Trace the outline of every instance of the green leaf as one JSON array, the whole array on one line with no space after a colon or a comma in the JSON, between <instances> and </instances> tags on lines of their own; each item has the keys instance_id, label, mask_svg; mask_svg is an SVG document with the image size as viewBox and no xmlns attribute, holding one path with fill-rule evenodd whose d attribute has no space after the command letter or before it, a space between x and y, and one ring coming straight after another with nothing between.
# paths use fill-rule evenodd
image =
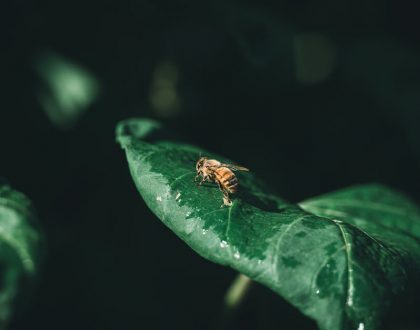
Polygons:
<instances>
[{"instance_id":1,"label":"green leaf","mask_svg":"<svg viewBox=\"0 0 420 330\"><path fill-rule=\"evenodd\" d=\"M36 56L34 68L44 83L38 92L38 97L42 107L54 126L61 129L68 129L75 125L76 123L94 102L98 97L100 93L100 85L97 79L90 72L76 64L51 51L46 51Z\"/></svg>"},{"instance_id":2,"label":"green leaf","mask_svg":"<svg viewBox=\"0 0 420 330\"><path fill-rule=\"evenodd\" d=\"M14 190L5 184L0 184L0 329L4 329L10 320L15 306L19 297L23 297L29 288L38 273L41 256L42 244L41 234L36 223L36 220L31 202L22 194Z\"/></svg>"},{"instance_id":3,"label":"green leaf","mask_svg":"<svg viewBox=\"0 0 420 330\"><path fill-rule=\"evenodd\" d=\"M374 329L380 327L382 321L397 296L409 288L418 279L420 267L420 210L402 194L378 185L358 186L309 200L297 205L291 204L276 196L251 174L238 174L241 187L230 208L221 208L222 196L216 185L197 187L193 180L195 173L195 164L199 153L226 162L232 162L225 158L186 144L174 142L164 136L159 124L149 120L132 119L120 123L117 128L117 139L125 151L132 176L139 191L146 203L159 219L201 256L216 263L229 266L272 289L299 309L304 314L314 319L321 329Z\"/></svg>"}]
</instances>

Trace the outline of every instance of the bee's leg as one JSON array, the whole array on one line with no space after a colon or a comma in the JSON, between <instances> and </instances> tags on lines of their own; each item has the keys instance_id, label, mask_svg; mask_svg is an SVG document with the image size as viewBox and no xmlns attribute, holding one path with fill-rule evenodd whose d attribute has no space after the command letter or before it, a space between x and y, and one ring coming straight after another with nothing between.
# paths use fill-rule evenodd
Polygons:
<instances>
[{"instance_id":1,"label":"bee's leg","mask_svg":"<svg viewBox=\"0 0 420 330\"><path fill-rule=\"evenodd\" d=\"M221 207L227 206L231 206L232 204L232 203L229 197L229 192L222 186L218 180L216 180L216 182L220 190L223 194L223 205L222 203Z\"/></svg>"},{"instance_id":2,"label":"bee's leg","mask_svg":"<svg viewBox=\"0 0 420 330\"><path fill-rule=\"evenodd\" d=\"M218 180L215 180L217 184L220 191L224 194L225 192L220 183Z\"/></svg>"},{"instance_id":3,"label":"bee's leg","mask_svg":"<svg viewBox=\"0 0 420 330\"><path fill-rule=\"evenodd\" d=\"M232 206L232 202L230 198L229 199L229 194L226 190L222 190L223 192L223 205L222 203L221 207L227 206L229 206L227 207Z\"/></svg>"},{"instance_id":4,"label":"bee's leg","mask_svg":"<svg viewBox=\"0 0 420 330\"><path fill-rule=\"evenodd\" d=\"M205 175L207 176L203 176L202 180L200 181L199 186L201 186L205 181L209 180L209 176Z\"/></svg>"}]
</instances>

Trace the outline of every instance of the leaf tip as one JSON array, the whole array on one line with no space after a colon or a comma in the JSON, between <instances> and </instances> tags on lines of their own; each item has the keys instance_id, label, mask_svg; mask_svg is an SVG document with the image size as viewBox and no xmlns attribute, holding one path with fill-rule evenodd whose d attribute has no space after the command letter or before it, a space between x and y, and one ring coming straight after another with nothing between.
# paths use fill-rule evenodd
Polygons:
<instances>
[{"instance_id":1,"label":"leaf tip","mask_svg":"<svg viewBox=\"0 0 420 330\"><path fill-rule=\"evenodd\" d=\"M131 118L122 121L117 124L116 131L116 140L123 148L130 143L132 139L145 139L153 133L161 128L161 124L154 120L146 118Z\"/></svg>"}]
</instances>

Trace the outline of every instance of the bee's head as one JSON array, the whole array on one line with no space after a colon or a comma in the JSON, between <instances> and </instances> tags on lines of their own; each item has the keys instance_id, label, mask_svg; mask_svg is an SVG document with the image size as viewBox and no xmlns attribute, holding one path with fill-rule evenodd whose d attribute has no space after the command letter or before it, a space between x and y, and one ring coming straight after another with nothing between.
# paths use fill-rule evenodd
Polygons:
<instances>
[{"instance_id":1,"label":"bee's head","mask_svg":"<svg viewBox=\"0 0 420 330\"><path fill-rule=\"evenodd\" d=\"M206 157L200 157L196 164L196 170L197 172L201 171L202 167L203 167L204 163L207 159Z\"/></svg>"}]
</instances>

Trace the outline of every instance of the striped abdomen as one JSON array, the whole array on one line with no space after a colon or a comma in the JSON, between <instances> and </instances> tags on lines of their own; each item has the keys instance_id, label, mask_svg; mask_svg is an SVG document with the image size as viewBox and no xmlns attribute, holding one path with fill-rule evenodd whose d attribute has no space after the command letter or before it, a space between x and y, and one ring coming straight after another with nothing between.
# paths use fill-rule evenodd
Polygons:
<instances>
[{"instance_id":1,"label":"striped abdomen","mask_svg":"<svg viewBox=\"0 0 420 330\"><path fill-rule=\"evenodd\" d=\"M234 193L237 191L238 181L235 175L229 168L225 167L219 167L215 172L215 176L217 181L221 184L222 188L226 189L229 193Z\"/></svg>"}]
</instances>

